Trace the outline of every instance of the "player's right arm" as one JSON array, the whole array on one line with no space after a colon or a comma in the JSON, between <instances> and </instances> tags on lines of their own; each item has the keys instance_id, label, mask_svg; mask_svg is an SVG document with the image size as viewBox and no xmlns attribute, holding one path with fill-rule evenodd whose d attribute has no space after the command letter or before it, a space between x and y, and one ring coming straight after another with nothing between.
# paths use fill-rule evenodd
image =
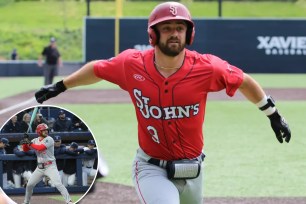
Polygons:
<instances>
[{"instance_id":1,"label":"player's right arm","mask_svg":"<svg viewBox=\"0 0 306 204\"><path fill-rule=\"evenodd\" d=\"M92 61L86 64L77 71L73 73L64 79L54 84L47 85L43 87L38 91L34 94L38 103L42 103L47 100L58 95L66 90L74 87L96 83L104 79L120 86L124 89L125 85L124 64L125 58L133 51L129 50L121 53L117 56L113 58L108 60L104 60Z\"/></svg>"},{"instance_id":2,"label":"player's right arm","mask_svg":"<svg viewBox=\"0 0 306 204\"><path fill-rule=\"evenodd\" d=\"M33 143L29 145L28 146L38 151L42 151L47 149L47 147L43 144L33 144Z\"/></svg>"},{"instance_id":3,"label":"player's right arm","mask_svg":"<svg viewBox=\"0 0 306 204\"><path fill-rule=\"evenodd\" d=\"M102 79L97 77L94 72L94 64L98 61L91 61L83 66L82 68L75 72L70 75L63 80L63 82L66 88L67 89L79 86L92 84L101 81Z\"/></svg>"},{"instance_id":4,"label":"player's right arm","mask_svg":"<svg viewBox=\"0 0 306 204\"><path fill-rule=\"evenodd\" d=\"M64 79L54 84L47 85L43 87L35 93L35 96L38 103L42 103L47 100L56 96L63 92L67 89L83 85L87 85L95 83L101 80L101 78L99 78L95 75L94 70L94 65L96 61L93 61L88 63L83 66L77 71L73 73Z\"/></svg>"}]
</instances>

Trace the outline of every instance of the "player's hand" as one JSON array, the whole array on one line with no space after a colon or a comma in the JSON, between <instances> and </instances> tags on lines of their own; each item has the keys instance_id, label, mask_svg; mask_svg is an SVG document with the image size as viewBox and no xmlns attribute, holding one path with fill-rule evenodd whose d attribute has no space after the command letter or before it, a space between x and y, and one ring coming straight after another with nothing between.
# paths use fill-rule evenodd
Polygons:
<instances>
[{"instance_id":1,"label":"player's hand","mask_svg":"<svg viewBox=\"0 0 306 204\"><path fill-rule=\"evenodd\" d=\"M25 138L21 140L20 143L21 145L25 144L30 145L31 143L31 141L27 138Z\"/></svg>"},{"instance_id":2,"label":"player's hand","mask_svg":"<svg viewBox=\"0 0 306 204\"><path fill-rule=\"evenodd\" d=\"M62 80L58 82L57 83L44 86L38 91L35 94L36 101L39 103L43 103L45 101L58 95L66 90L66 88L63 82L63 80Z\"/></svg>"},{"instance_id":3,"label":"player's hand","mask_svg":"<svg viewBox=\"0 0 306 204\"><path fill-rule=\"evenodd\" d=\"M29 139L29 136L25 131L23 139L24 138L25 139Z\"/></svg>"},{"instance_id":4,"label":"player's hand","mask_svg":"<svg viewBox=\"0 0 306 204\"><path fill-rule=\"evenodd\" d=\"M31 142L29 138L29 136L25 131L23 138L20 142L20 144L29 144L27 145L31 144Z\"/></svg>"},{"instance_id":5,"label":"player's hand","mask_svg":"<svg viewBox=\"0 0 306 204\"><path fill-rule=\"evenodd\" d=\"M291 132L289 126L284 118L284 117L281 116L277 110L274 113L268 116L270 120L271 126L276 136L276 137L280 143L283 143L283 138L285 138L285 140L288 144L291 138Z\"/></svg>"}]
</instances>

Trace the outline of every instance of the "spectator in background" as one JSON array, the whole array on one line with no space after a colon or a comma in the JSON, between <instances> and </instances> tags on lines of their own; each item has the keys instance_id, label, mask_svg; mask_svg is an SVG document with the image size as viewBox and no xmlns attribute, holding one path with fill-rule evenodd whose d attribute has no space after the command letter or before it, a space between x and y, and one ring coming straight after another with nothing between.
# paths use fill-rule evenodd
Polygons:
<instances>
[{"instance_id":1,"label":"spectator in background","mask_svg":"<svg viewBox=\"0 0 306 204\"><path fill-rule=\"evenodd\" d=\"M8 170L9 170L6 162L4 160L3 164L4 168L3 166L3 188L6 189L8 188L8 180L7 178L8 174L7 176ZM0 155L5 155L7 154L5 148L9 146L9 140L6 138L1 138L0 141Z\"/></svg>"},{"instance_id":2,"label":"spectator in background","mask_svg":"<svg viewBox=\"0 0 306 204\"><path fill-rule=\"evenodd\" d=\"M83 121L76 116L74 115L72 119L72 123L73 127L72 126L72 131L88 131L88 128Z\"/></svg>"},{"instance_id":3,"label":"spectator in background","mask_svg":"<svg viewBox=\"0 0 306 204\"><path fill-rule=\"evenodd\" d=\"M25 132L32 133L33 131L32 132L32 127L30 125L31 115L29 113L25 113L23 116L22 121L20 123L21 128L21 132Z\"/></svg>"},{"instance_id":4,"label":"spectator in background","mask_svg":"<svg viewBox=\"0 0 306 204\"><path fill-rule=\"evenodd\" d=\"M17 120L17 115L16 115L12 117L4 126L2 130L2 133L20 133L21 131L21 126L19 122Z\"/></svg>"},{"instance_id":5,"label":"spectator in background","mask_svg":"<svg viewBox=\"0 0 306 204\"><path fill-rule=\"evenodd\" d=\"M30 114L30 116L32 116L33 108L30 108L26 109L22 111L21 110L18 114L17 112L17 119L20 123L23 119L24 115L25 114L27 113Z\"/></svg>"},{"instance_id":6,"label":"spectator in background","mask_svg":"<svg viewBox=\"0 0 306 204\"><path fill-rule=\"evenodd\" d=\"M66 159L65 164L63 171L63 182L64 186L73 186L76 180L76 159ZM74 156L78 156L82 150L78 149L78 145L76 142L72 142L68 147L67 145L66 153L67 155Z\"/></svg>"},{"instance_id":7,"label":"spectator in background","mask_svg":"<svg viewBox=\"0 0 306 204\"><path fill-rule=\"evenodd\" d=\"M62 66L61 56L59 51L58 51L56 43L56 40L53 36L50 40L50 44L44 48L38 60L38 66L41 67L43 66L43 62L42 61L44 57L45 59L45 63L43 68L44 78L44 83L45 85L52 84L54 76L57 74L57 69Z\"/></svg>"},{"instance_id":8,"label":"spectator in background","mask_svg":"<svg viewBox=\"0 0 306 204\"><path fill-rule=\"evenodd\" d=\"M32 130L36 130L36 128L38 125L43 123L48 124L48 122L43 116L41 113L37 113L36 116L36 117L33 122L32 125Z\"/></svg>"},{"instance_id":9,"label":"spectator in background","mask_svg":"<svg viewBox=\"0 0 306 204\"><path fill-rule=\"evenodd\" d=\"M48 122L49 131L52 132L54 132L54 129L53 129L55 121L56 121L55 118L51 117L49 117Z\"/></svg>"},{"instance_id":10,"label":"spectator in background","mask_svg":"<svg viewBox=\"0 0 306 204\"><path fill-rule=\"evenodd\" d=\"M13 163L13 176L15 187L16 188L20 188L21 186L26 187L26 185L28 181L32 174L32 170L31 170L33 166L36 166L36 161L32 160L28 160L24 161L18 161ZM26 152L24 151L21 143L14 148L14 154L19 157L30 156L35 156L35 154L34 150L30 150ZM22 181L22 177L23 179L23 185L21 185Z\"/></svg>"},{"instance_id":11,"label":"spectator in background","mask_svg":"<svg viewBox=\"0 0 306 204\"><path fill-rule=\"evenodd\" d=\"M97 171L94 167L95 160L97 159L97 150L96 145L94 140L89 140L86 147L83 148L84 154L90 156L90 158L83 159L82 162L83 166L82 167L82 185L84 186L88 186L88 176L94 178L97 172Z\"/></svg>"},{"instance_id":12,"label":"spectator in background","mask_svg":"<svg viewBox=\"0 0 306 204\"><path fill-rule=\"evenodd\" d=\"M14 48L11 53L11 57L10 55L11 60L18 60L19 58L19 54L18 56L17 50L18 49Z\"/></svg>"},{"instance_id":13,"label":"spectator in background","mask_svg":"<svg viewBox=\"0 0 306 204\"><path fill-rule=\"evenodd\" d=\"M63 182L63 171L65 164L65 160L63 159L57 159L57 156L62 155L64 155L66 152L66 146L63 144L62 143L61 136L57 135L55 136L54 137L54 155L56 158L56 162L57 168L59 172L61 178L62 184ZM49 185L53 187L55 187L54 186L50 180L48 184Z\"/></svg>"},{"instance_id":14,"label":"spectator in background","mask_svg":"<svg viewBox=\"0 0 306 204\"><path fill-rule=\"evenodd\" d=\"M65 113L63 110L60 110L58 114L58 117L55 122L53 126L54 133L55 132L63 132L72 131L72 123L70 118L65 116L67 115Z\"/></svg>"}]
</instances>

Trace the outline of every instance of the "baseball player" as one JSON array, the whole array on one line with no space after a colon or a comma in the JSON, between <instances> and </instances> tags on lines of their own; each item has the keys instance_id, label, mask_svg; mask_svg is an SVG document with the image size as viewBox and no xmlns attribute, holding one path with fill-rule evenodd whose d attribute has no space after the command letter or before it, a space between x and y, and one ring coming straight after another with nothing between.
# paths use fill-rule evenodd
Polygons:
<instances>
[{"instance_id":1,"label":"baseball player","mask_svg":"<svg viewBox=\"0 0 306 204\"><path fill-rule=\"evenodd\" d=\"M76 159L66 159L64 168L63 169L63 184L66 186L72 186L75 184L76 178ZM70 142L72 143L68 146L66 146L65 154L72 156L78 156L82 150L82 149L77 148L80 146L75 142Z\"/></svg>"},{"instance_id":2,"label":"baseball player","mask_svg":"<svg viewBox=\"0 0 306 204\"><path fill-rule=\"evenodd\" d=\"M195 27L188 10L184 5L177 2L164 2L155 7L149 17L147 30L149 37L149 41L153 48L145 51L131 49L124 51L114 58L89 62L80 69L64 79L52 85L45 86L35 93L36 100L40 103L73 87L95 83L103 79L118 85L129 94L135 107L138 124L138 133L139 147L133 165L133 181L141 203L175 204L182 203L189 203L198 204L202 203L202 176L201 165L204 158L203 149L203 133L202 129L204 121L207 93L225 90L227 95L233 96L238 89L249 101L253 103L268 116L273 130L279 142L283 144L283 139L288 143L291 137L291 133L287 123L276 108L273 99L267 95L258 83L250 76L241 70L216 56L209 54L202 54L187 49L185 45L191 45L194 39Z\"/></svg>"},{"instance_id":3,"label":"baseball player","mask_svg":"<svg viewBox=\"0 0 306 204\"><path fill-rule=\"evenodd\" d=\"M54 156L57 158L57 156L62 155L64 155L66 151L66 145L62 144L62 140L60 135L55 135L54 138ZM56 159L56 162L57 168L59 172L62 183L63 181L63 169L65 165L65 161L64 159ZM51 180L47 180L47 185L49 185L53 187L55 187L54 184L52 184Z\"/></svg>"},{"instance_id":4,"label":"baseball player","mask_svg":"<svg viewBox=\"0 0 306 204\"><path fill-rule=\"evenodd\" d=\"M44 123L40 123L36 128L36 132L39 136L30 141L28 138L23 139L22 144L23 142L23 150L28 151L31 149L35 150L37 157L37 167L28 181L26 188L24 204L29 204L35 185L42 180L44 176L48 176L54 185L62 195L64 198L66 203L72 204L70 196L66 188L61 182L60 176L56 165L56 161L54 155L54 141L52 137L48 136L48 126Z\"/></svg>"},{"instance_id":5,"label":"baseball player","mask_svg":"<svg viewBox=\"0 0 306 204\"><path fill-rule=\"evenodd\" d=\"M36 161L22 161L14 162L13 165L13 176L15 187L15 188L19 188L22 186L26 187L25 186L32 174L31 169L32 164ZM13 150L15 155L19 157L30 156L36 155L34 150L28 150L26 153L23 149L23 144L18 144ZM24 179L23 183L25 184L21 185L21 182L22 178Z\"/></svg>"},{"instance_id":6,"label":"baseball player","mask_svg":"<svg viewBox=\"0 0 306 204\"><path fill-rule=\"evenodd\" d=\"M83 148L84 154L87 155L92 156L92 158L87 159L83 159L82 162L83 166L82 167L82 185L84 186L88 186L88 176L93 177L96 175L97 171L98 170L94 169L94 164L96 159L97 153L97 149L95 146L95 141L93 140L89 140L86 147Z\"/></svg>"},{"instance_id":7,"label":"baseball player","mask_svg":"<svg viewBox=\"0 0 306 204\"><path fill-rule=\"evenodd\" d=\"M7 153L5 148L11 146L9 145L9 141L8 139L3 137L3 138L0 139L0 155L6 155ZM9 187L8 182L8 174L7 174L9 170L9 167L5 161L4 163L3 180L3 186L1 186L5 189Z\"/></svg>"}]
</instances>

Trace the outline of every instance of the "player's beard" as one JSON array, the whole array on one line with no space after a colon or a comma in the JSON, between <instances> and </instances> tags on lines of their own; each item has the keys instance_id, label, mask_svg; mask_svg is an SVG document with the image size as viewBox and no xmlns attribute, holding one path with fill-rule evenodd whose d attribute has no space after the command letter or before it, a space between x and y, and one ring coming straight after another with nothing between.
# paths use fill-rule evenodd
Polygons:
<instances>
[{"instance_id":1,"label":"player's beard","mask_svg":"<svg viewBox=\"0 0 306 204\"><path fill-rule=\"evenodd\" d=\"M176 38L171 38L167 40L166 43L159 42L157 45L159 49L160 49L162 53L168 56L173 57L177 56L178 54L184 50L186 43L182 44L181 41ZM178 44L176 45L170 45L171 41L172 43L174 41Z\"/></svg>"},{"instance_id":2,"label":"player's beard","mask_svg":"<svg viewBox=\"0 0 306 204\"><path fill-rule=\"evenodd\" d=\"M49 131L43 131L40 136L44 138L48 136Z\"/></svg>"}]
</instances>

